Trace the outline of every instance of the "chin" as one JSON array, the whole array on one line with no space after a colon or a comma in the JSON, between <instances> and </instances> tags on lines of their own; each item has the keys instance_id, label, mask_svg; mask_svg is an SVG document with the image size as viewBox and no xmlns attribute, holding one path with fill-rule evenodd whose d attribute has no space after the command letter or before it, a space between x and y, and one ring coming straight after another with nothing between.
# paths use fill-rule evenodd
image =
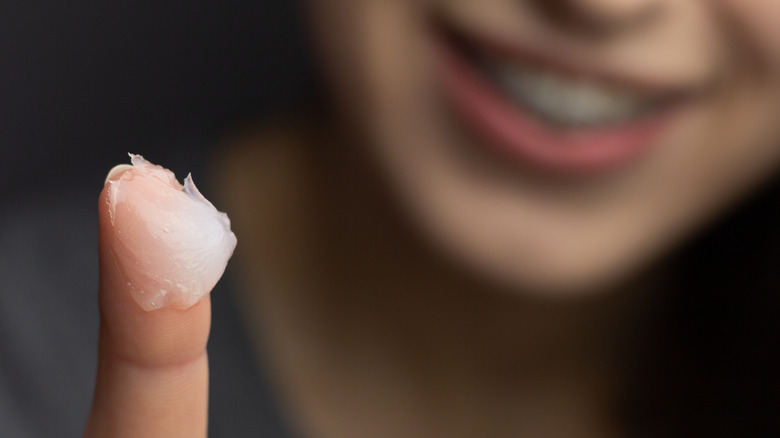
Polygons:
<instances>
[{"instance_id":1,"label":"chin","mask_svg":"<svg viewBox=\"0 0 780 438\"><path fill-rule=\"evenodd\" d=\"M619 261L586 259L569 261L565 263L534 264L533 266L508 264L504 266L489 268L486 263L481 269L475 264L476 268L484 272L485 276L509 292L544 298L567 298L588 297L612 293L617 290L627 288L634 278L644 271L647 264L638 263L632 266L627 266Z\"/></svg>"},{"instance_id":2,"label":"chin","mask_svg":"<svg viewBox=\"0 0 780 438\"><path fill-rule=\"evenodd\" d=\"M635 283L635 279L648 270L653 264L654 258L645 251L637 251L633 254L616 255L617 250L610 254L597 254L605 251L580 251L551 246L543 252L525 250L521 247L513 250L498 247L493 250L486 248L480 251L472 245L464 245L455 250L450 242L446 250L450 258L484 281L510 293L550 299L588 297L612 293Z\"/></svg>"}]
</instances>

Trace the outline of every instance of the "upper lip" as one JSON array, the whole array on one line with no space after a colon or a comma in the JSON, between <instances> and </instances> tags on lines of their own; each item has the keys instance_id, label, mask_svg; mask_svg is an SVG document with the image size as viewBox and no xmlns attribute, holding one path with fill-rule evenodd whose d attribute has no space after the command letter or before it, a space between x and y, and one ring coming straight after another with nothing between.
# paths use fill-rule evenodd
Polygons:
<instances>
[{"instance_id":1,"label":"upper lip","mask_svg":"<svg viewBox=\"0 0 780 438\"><path fill-rule=\"evenodd\" d=\"M625 74L605 68L600 65L575 61L573 57L555 55L495 36L473 30L465 31L438 20L437 27L446 38L450 39L455 45L470 53L484 55L522 66L531 67L538 70L546 70L563 76L595 82L619 88L641 95L664 99L690 97L705 87L689 84L674 84Z\"/></svg>"}]
</instances>

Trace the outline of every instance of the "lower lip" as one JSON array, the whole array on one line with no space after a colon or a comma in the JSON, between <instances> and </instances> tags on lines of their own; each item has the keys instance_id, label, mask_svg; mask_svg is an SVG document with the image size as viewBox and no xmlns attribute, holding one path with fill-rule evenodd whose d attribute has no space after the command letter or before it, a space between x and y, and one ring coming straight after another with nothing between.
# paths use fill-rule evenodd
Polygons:
<instances>
[{"instance_id":1,"label":"lower lip","mask_svg":"<svg viewBox=\"0 0 780 438\"><path fill-rule=\"evenodd\" d=\"M439 47L440 74L445 94L459 116L474 130L487 140L486 144L496 148L504 155L538 169L566 175L589 175L609 172L626 167L645 155L657 145L659 136L670 127L677 105L658 110L649 115L618 125L560 130L548 125L507 98L466 60L456 48L445 40Z\"/></svg>"}]
</instances>

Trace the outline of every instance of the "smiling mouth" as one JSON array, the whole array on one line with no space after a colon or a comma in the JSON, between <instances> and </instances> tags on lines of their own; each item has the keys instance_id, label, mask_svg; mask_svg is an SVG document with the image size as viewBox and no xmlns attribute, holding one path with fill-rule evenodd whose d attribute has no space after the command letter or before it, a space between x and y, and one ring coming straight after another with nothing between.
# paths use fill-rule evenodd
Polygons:
<instances>
[{"instance_id":1,"label":"smiling mouth","mask_svg":"<svg viewBox=\"0 0 780 438\"><path fill-rule=\"evenodd\" d=\"M438 34L441 81L445 96L466 123L511 156L546 169L567 173L592 173L622 167L647 152L669 125L683 103L689 100L690 94L681 88L658 86L568 64L565 60L558 60L501 43L460 33L451 28L437 26Z\"/></svg>"},{"instance_id":2,"label":"smiling mouth","mask_svg":"<svg viewBox=\"0 0 780 438\"><path fill-rule=\"evenodd\" d=\"M582 128L622 124L642 117L674 101L674 96L648 96L612 85L605 84L593 79L564 76L554 71L520 65L495 58L474 61L475 65L479 66L493 86L517 105L530 111L546 123L562 129Z\"/></svg>"}]
</instances>

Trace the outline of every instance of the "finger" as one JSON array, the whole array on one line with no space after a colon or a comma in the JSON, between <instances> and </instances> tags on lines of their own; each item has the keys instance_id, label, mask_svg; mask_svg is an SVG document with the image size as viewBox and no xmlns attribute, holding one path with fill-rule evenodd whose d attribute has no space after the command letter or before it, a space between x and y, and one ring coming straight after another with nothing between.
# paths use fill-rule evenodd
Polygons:
<instances>
[{"instance_id":1,"label":"finger","mask_svg":"<svg viewBox=\"0 0 780 438\"><path fill-rule=\"evenodd\" d=\"M110 217L107 186L101 194L99 205L100 224L99 245L100 273L99 300L101 318L98 371L93 403L84 437L188 437L205 437L207 428L208 369L206 348L210 327L210 300L208 295L187 309L167 307L152 311L145 311L132 294L153 280L132 270L124 269L120 258L122 254L116 250L120 229L116 228ZM127 278L131 274L138 278Z\"/></svg>"}]
</instances>

